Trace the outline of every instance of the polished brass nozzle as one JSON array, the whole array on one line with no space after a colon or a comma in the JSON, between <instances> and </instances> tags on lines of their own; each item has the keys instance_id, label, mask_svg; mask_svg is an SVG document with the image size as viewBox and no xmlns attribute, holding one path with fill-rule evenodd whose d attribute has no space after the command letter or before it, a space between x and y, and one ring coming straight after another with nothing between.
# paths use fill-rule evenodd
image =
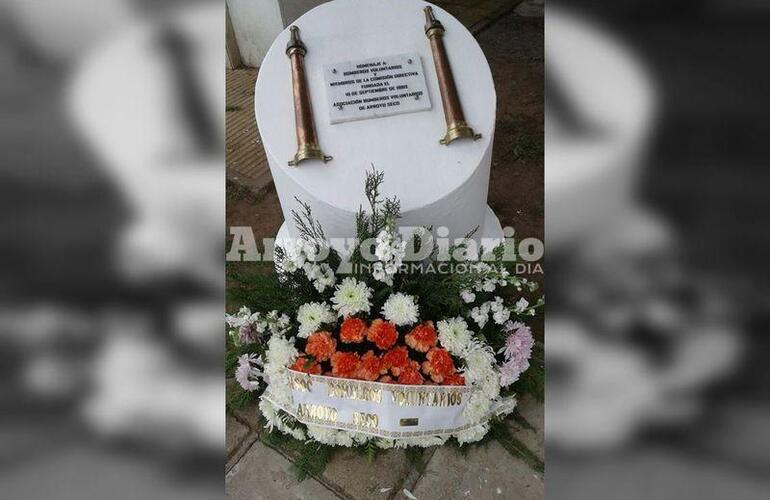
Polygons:
<instances>
[{"instance_id":1,"label":"polished brass nozzle","mask_svg":"<svg viewBox=\"0 0 770 500\"><path fill-rule=\"evenodd\" d=\"M293 99L295 114L295 128L298 146L297 154L287 163L291 166L297 166L302 160L315 159L325 162L332 160L331 156L325 155L319 147L316 133L310 96L305 75L304 60L307 49L300 37L298 27L292 25L290 29L291 36L286 48L286 53L291 63Z\"/></svg>"},{"instance_id":2,"label":"polished brass nozzle","mask_svg":"<svg viewBox=\"0 0 770 500\"><path fill-rule=\"evenodd\" d=\"M474 140L481 138L481 134L477 134L466 122L443 41L443 37L445 30L442 24L435 17L432 7L426 6L424 10L426 23L425 32L430 44L438 81L447 129L445 135L439 142L443 145L448 145L459 138L470 138Z\"/></svg>"}]
</instances>

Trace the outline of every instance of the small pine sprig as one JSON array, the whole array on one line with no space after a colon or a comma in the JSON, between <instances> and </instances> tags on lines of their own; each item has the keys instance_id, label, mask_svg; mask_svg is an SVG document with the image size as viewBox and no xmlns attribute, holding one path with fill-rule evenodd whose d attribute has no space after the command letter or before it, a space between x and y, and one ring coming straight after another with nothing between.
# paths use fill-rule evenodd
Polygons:
<instances>
[{"instance_id":1,"label":"small pine sprig","mask_svg":"<svg viewBox=\"0 0 770 500\"><path fill-rule=\"evenodd\" d=\"M302 238L308 241L325 241L325 235L322 226L317 220L313 218L312 209L308 203L302 201L297 197L294 199L302 206L301 211L292 210L292 216L296 227Z\"/></svg>"}]
</instances>

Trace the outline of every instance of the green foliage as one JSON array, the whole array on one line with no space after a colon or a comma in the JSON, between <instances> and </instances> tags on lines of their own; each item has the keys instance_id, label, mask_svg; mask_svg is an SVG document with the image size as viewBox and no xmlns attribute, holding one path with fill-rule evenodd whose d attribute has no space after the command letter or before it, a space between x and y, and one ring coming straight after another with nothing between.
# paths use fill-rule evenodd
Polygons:
<instances>
[{"instance_id":1,"label":"green foliage","mask_svg":"<svg viewBox=\"0 0 770 500\"><path fill-rule=\"evenodd\" d=\"M384 172L376 170L372 164L372 170L366 172L365 187L365 193L369 206L368 214L362 205L356 215L356 235L360 243L375 237L384 229L393 229L397 220L400 216L401 205L398 197L383 198L381 194L381 188L384 181ZM361 264L368 264L363 258L359 244L354 250L350 258L358 277L362 277Z\"/></svg>"},{"instance_id":2,"label":"green foliage","mask_svg":"<svg viewBox=\"0 0 770 500\"><path fill-rule=\"evenodd\" d=\"M226 402L226 409L230 412L241 409L245 407L255 399L255 392L246 391L239 385L236 384L229 388L228 386Z\"/></svg>"},{"instance_id":3,"label":"green foliage","mask_svg":"<svg viewBox=\"0 0 770 500\"><path fill-rule=\"evenodd\" d=\"M542 461L520 441L514 437L509 428L504 421L497 419L490 420L490 430L487 436L497 441L512 455L524 461L535 470L541 473L544 473L544 465Z\"/></svg>"},{"instance_id":4,"label":"green foliage","mask_svg":"<svg viewBox=\"0 0 770 500\"><path fill-rule=\"evenodd\" d=\"M292 312L297 305L296 288L290 285L286 286L280 281L272 263L268 262L253 266L230 265L238 263L228 263L226 277L228 281L227 294L228 305L235 309L241 305L259 305L259 310L264 311L276 310L283 313Z\"/></svg>"},{"instance_id":5,"label":"green foliage","mask_svg":"<svg viewBox=\"0 0 770 500\"><path fill-rule=\"evenodd\" d=\"M424 449L420 447L414 446L410 446L405 449L405 453L408 460L419 473L424 473L426 466L424 459Z\"/></svg>"},{"instance_id":6,"label":"green foliage","mask_svg":"<svg viewBox=\"0 0 770 500\"><path fill-rule=\"evenodd\" d=\"M325 469L334 452L334 447L311 440L305 443L300 453L295 460L292 469L296 475L299 481L303 481L309 477L320 475Z\"/></svg>"},{"instance_id":7,"label":"green foliage","mask_svg":"<svg viewBox=\"0 0 770 500\"><path fill-rule=\"evenodd\" d=\"M374 441L373 439L366 442L366 444L362 447L365 455L369 463L373 463L377 456L379 449L376 445L375 439Z\"/></svg>"}]
</instances>

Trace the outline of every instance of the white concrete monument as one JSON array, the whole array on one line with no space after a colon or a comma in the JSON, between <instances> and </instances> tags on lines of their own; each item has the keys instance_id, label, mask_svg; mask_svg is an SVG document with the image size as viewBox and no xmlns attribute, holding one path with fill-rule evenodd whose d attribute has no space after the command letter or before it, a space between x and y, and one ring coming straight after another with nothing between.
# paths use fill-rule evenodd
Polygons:
<instances>
[{"instance_id":1,"label":"white concrete monument","mask_svg":"<svg viewBox=\"0 0 770 500\"><path fill-rule=\"evenodd\" d=\"M444 10L433 6L434 13L445 29L443 40L467 123L482 137L477 140L461 139L444 146L438 142L447 132L438 80L425 27L424 7L431 4L417 0L336 0L310 10L295 22L306 48L304 67L319 145L332 161L306 160L294 167L287 164L297 151L292 88L292 69L286 50L290 30L284 30L272 44L259 71L255 93L255 115L286 222L279 232L279 238L299 236L292 222L292 211L300 207L295 197L309 204L328 237L353 237L355 215L360 205L367 206L363 188L366 172L374 166L385 173L384 196L399 196L402 206L401 226L447 226L450 238L461 238L478 227L476 238L502 238L500 223L486 204L495 124L496 95L490 68L478 43L464 26Z\"/></svg>"}]
</instances>

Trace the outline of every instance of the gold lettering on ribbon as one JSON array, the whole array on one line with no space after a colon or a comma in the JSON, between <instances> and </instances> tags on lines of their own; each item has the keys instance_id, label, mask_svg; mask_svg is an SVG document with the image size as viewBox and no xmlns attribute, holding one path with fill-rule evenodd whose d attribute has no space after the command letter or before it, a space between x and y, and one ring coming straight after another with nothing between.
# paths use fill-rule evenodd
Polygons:
<instances>
[{"instance_id":1,"label":"gold lettering on ribbon","mask_svg":"<svg viewBox=\"0 0 770 500\"><path fill-rule=\"evenodd\" d=\"M423 391L419 392L406 390L397 390L390 393L395 404L399 406L420 406L437 407L458 406L462 404L462 392L438 391Z\"/></svg>"},{"instance_id":2,"label":"gold lettering on ribbon","mask_svg":"<svg viewBox=\"0 0 770 500\"><path fill-rule=\"evenodd\" d=\"M352 419L352 424L358 427L364 427L370 429L378 429L378 415L361 412L353 412Z\"/></svg>"},{"instance_id":3,"label":"gold lettering on ribbon","mask_svg":"<svg viewBox=\"0 0 770 500\"><path fill-rule=\"evenodd\" d=\"M328 396L333 397L373 402L380 403L382 399L382 389L374 387L370 387L355 383L355 381L327 381Z\"/></svg>"},{"instance_id":4,"label":"gold lettering on ribbon","mask_svg":"<svg viewBox=\"0 0 770 500\"><path fill-rule=\"evenodd\" d=\"M301 418L308 418L314 420L332 423L337 421L338 411L336 408L321 405L311 404L303 404L298 404L297 416Z\"/></svg>"},{"instance_id":5,"label":"gold lettering on ribbon","mask_svg":"<svg viewBox=\"0 0 770 500\"><path fill-rule=\"evenodd\" d=\"M312 385L312 379L309 377L304 377L290 374L289 379L290 384L291 388L297 391L305 392L309 392Z\"/></svg>"}]
</instances>

